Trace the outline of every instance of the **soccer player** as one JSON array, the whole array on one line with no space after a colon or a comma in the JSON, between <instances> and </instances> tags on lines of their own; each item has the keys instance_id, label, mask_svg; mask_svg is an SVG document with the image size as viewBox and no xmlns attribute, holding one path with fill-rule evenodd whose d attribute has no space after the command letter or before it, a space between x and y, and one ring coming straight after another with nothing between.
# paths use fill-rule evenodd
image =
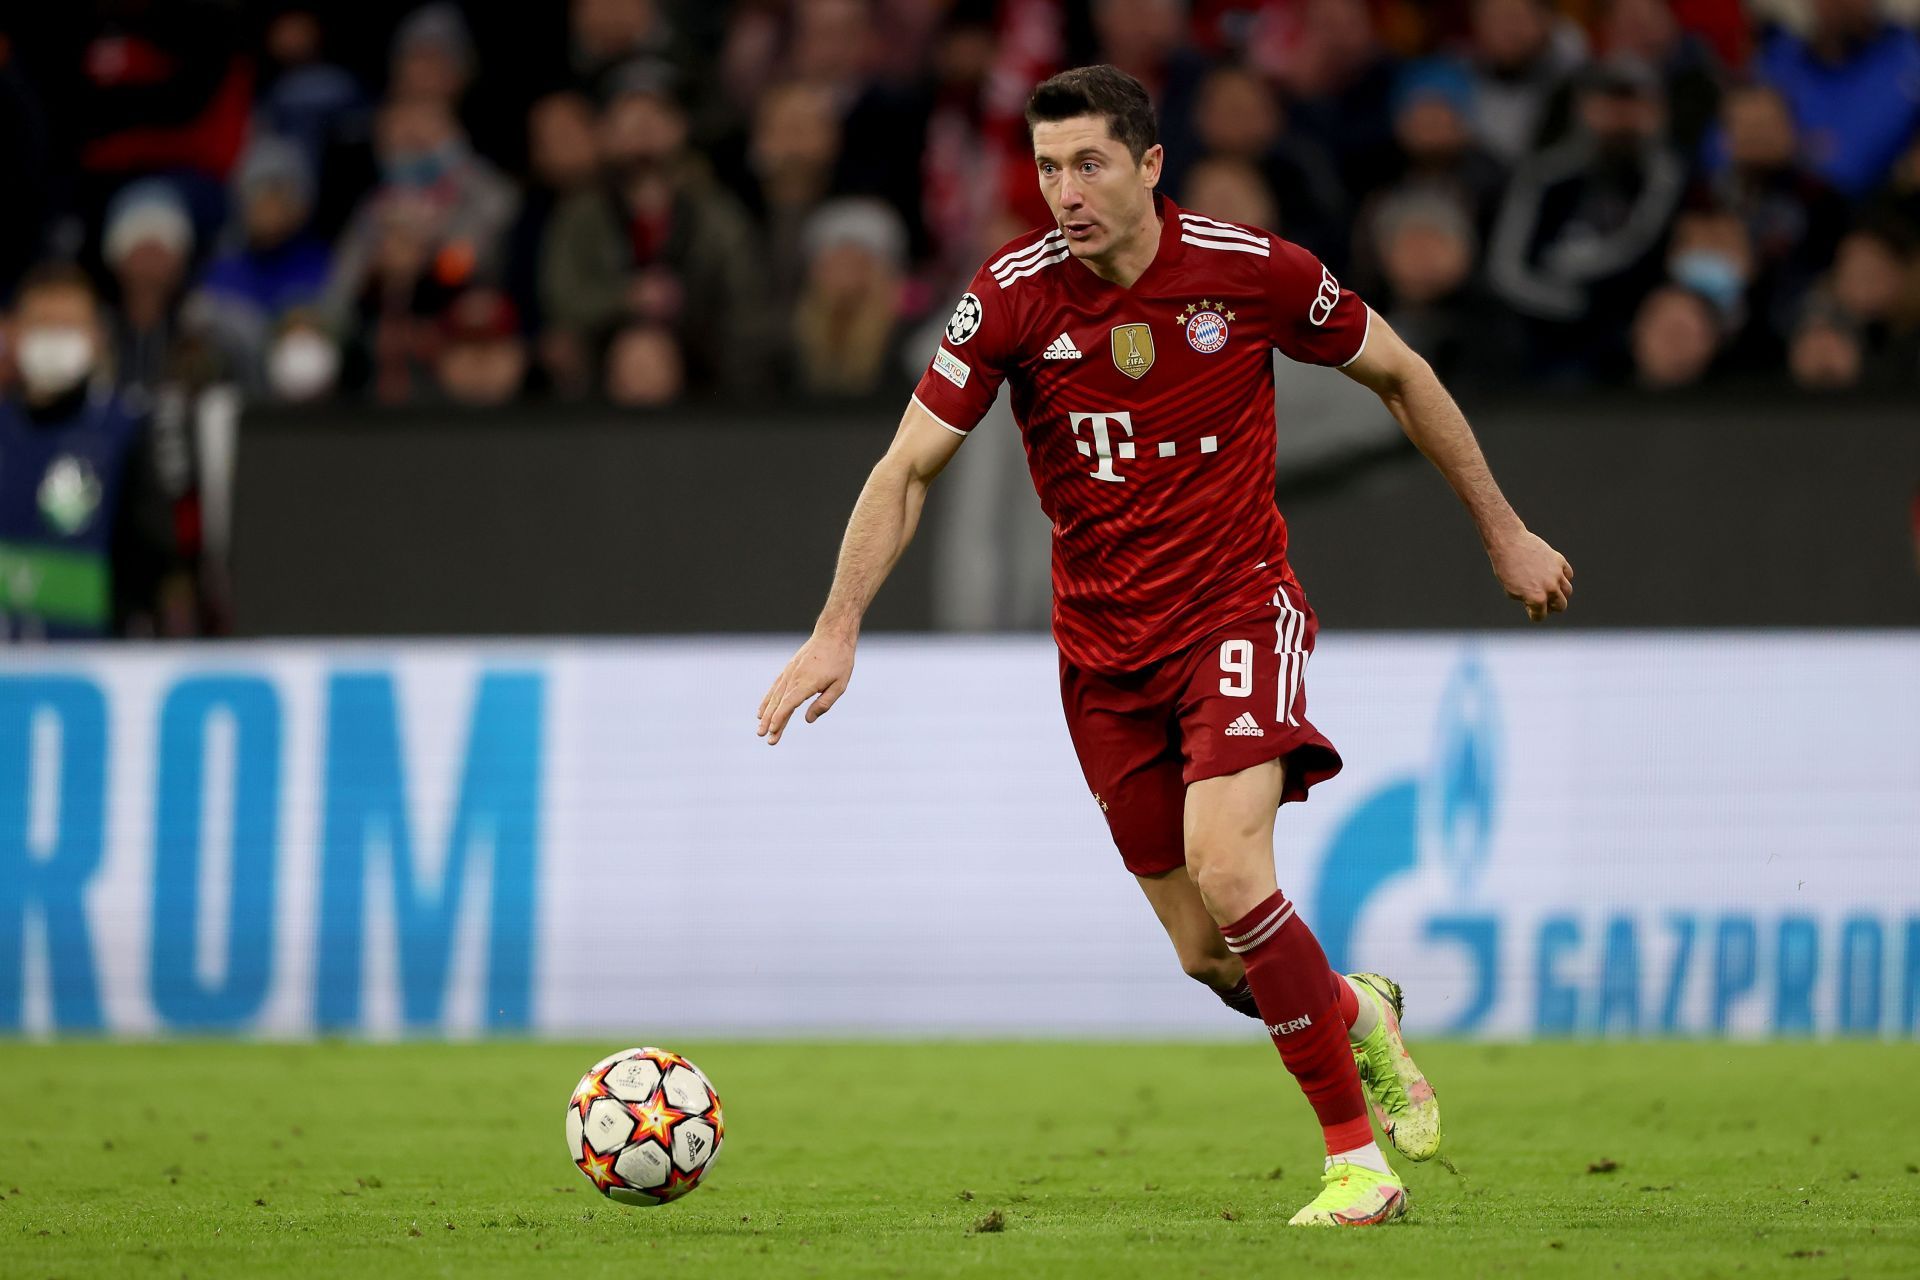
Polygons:
<instances>
[{"instance_id":1,"label":"soccer player","mask_svg":"<svg viewBox=\"0 0 1920 1280\"><path fill-rule=\"evenodd\" d=\"M1150 101L1138 81L1107 65L1069 70L1037 86L1027 108L1038 175L1055 224L1009 242L980 269L955 311L886 454L874 468L851 515L829 596L812 634L777 677L759 707L758 733L776 744L803 701L809 723L832 708L849 686L862 616L913 533L929 487L1007 383L1043 509L1053 522L1054 626L1066 719L1083 771L1127 869L1136 876L1187 973L1263 1024L1320 1120L1327 1153L1321 1193L1292 1218L1294 1225L1371 1225L1403 1215L1407 1192L1372 1136L1369 1105L1395 1148L1417 1161L1439 1150L1438 1102L1400 1037L1401 990L1379 974L1339 975L1277 882L1272 841L1277 809L1338 772L1341 757L1307 717L1303 679L1318 622L1286 560L1287 528L1276 507L1273 348L1298 361L1337 367L1378 395L1471 512L1499 582L1536 622L1569 605L1571 566L1518 519L1493 480L1466 421L1427 364L1308 252L1263 230L1188 213L1154 191L1164 162Z\"/></svg>"}]
</instances>

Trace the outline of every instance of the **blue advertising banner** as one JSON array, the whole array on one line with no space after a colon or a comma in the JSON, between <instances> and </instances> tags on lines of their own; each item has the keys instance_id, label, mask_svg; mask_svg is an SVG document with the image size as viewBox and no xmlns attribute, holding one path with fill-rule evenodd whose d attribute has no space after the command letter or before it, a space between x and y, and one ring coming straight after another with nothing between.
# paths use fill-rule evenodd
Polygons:
<instances>
[{"instance_id":1,"label":"blue advertising banner","mask_svg":"<svg viewBox=\"0 0 1920 1280\"><path fill-rule=\"evenodd\" d=\"M1207 1035L1239 1031L1233 1017L1180 974L1083 784L1058 712L1055 658L1044 640L877 639L865 644L853 687L833 714L770 750L752 734L754 708L788 648L765 640L554 644L259 645L18 651L0 660L0 1033L473 1035L490 1033L817 1032ZM1309 713L1343 750L1347 770L1279 817L1277 865L1336 966L1384 969L1408 985L1414 1026L1466 1035L1914 1035L1920 1026L1920 635L1675 633L1613 636L1328 637L1309 674Z\"/></svg>"}]
</instances>

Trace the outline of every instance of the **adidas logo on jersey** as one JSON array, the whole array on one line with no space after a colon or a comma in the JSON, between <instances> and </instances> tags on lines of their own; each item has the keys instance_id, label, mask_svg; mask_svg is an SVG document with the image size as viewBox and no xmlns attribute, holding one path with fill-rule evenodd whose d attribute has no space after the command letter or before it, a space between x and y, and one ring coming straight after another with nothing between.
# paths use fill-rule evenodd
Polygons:
<instances>
[{"instance_id":1,"label":"adidas logo on jersey","mask_svg":"<svg viewBox=\"0 0 1920 1280\"><path fill-rule=\"evenodd\" d=\"M1081 359L1083 354L1074 344L1068 334L1062 333L1044 351L1043 358L1049 360L1074 360Z\"/></svg>"},{"instance_id":2,"label":"adidas logo on jersey","mask_svg":"<svg viewBox=\"0 0 1920 1280\"><path fill-rule=\"evenodd\" d=\"M1250 712L1244 712L1228 726L1224 732L1226 736L1264 736L1264 731L1254 719Z\"/></svg>"}]
</instances>

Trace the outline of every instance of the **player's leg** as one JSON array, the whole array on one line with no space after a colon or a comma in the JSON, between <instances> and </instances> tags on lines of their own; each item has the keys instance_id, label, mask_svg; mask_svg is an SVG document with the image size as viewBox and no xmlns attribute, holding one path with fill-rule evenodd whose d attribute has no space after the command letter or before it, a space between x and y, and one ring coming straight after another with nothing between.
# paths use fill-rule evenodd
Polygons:
<instances>
[{"instance_id":1,"label":"player's leg","mask_svg":"<svg viewBox=\"0 0 1920 1280\"><path fill-rule=\"evenodd\" d=\"M1173 946L1184 973L1209 987L1229 1008L1258 1021L1261 1016L1239 958L1231 952L1184 866L1157 874L1136 877Z\"/></svg>"},{"instance_id":2,"label":"player's leg","mask_svg":"<svg viewBox=\"0 0 1920 1280\"><path fill-rule=\"evenodd\" d=\"M1183 672L1164 668L1116 678L1080 670L1061 660L1062 709L1089 790L1101 810L1125 866L1134 874L1170 939L1183 970L1215 992L1230 1008L1259 1020L1239 961L1226 947L1186 873L1182 829L1186 790L1184 763L1174 745L1169 725Z\"/></svg>"},{"instance_id":3,"label":"player's leg","mask_svg":"<svg viewBox=\"0 0 1920 1280\"><path fill-rule=\"evenodd\" d=\"M1369 1225L1394 1219L1406 1211L1406 1191L1373 1139L1365 1097L1340 1008L1345 982L1331 971L1317 939L1276 884L1272 843L1275 814L1286 789L1286 763L1274 758L1233 773L1197 780L1188 787L1184 818L1187 865L1194 884L1229 949L1239 956L1271 1039L1319 1118L1327 1154L1322 1193L1292 1219L1296 1225Z\"/></svg>"},{"instance_id":4,"label":"player's leg","mask_svg":"<svg viewBox=\"0 0 1920 1280\"><path fill-rule=\"evenodd\" d=\"M1255 788L1252 809L1223 829L1194 836L1195 792L1205 813L1216 820L1223 814L1218 802L1206 798L1218 778L1195 783L1188 789L1184 837L1190 871L1142 881L1188 972L1209 982L1228 1004L1262 1020L1270 1032L1299 1014L1276 1018L1262 1013L1253 978L1221 932L1223 925L1261 914L1257 904L1280 904L1286 901L1277 891L1272 858L1273 809L1262 809L1268 794L1285 795L1284 763L1272 760L1247 772L1265 768L1279 771L1274 781ZM1343 975L1327 967L1325 971L1334 1016L1344 1030L1367 1108L1397 1150L1417 1162L1437 1154L1442 1136L1436 1094L1408 1051L1398 1023L1404 999L1397 983L1380 974ZM1207 851L1217 848L1249 850L1247 879L1231 859L1221 859ZM1223 983L1240 972L1238 989L1230 993ZM1311 952L1325 968L1324 956L1314 941ZM1301 1085L1314 1098L1305 1076ZM1212 933L1206 942L1195 935Z\"/></svg>"},{"instance_id":5,"label":"player's leg","mask_svg":"<svg viewBox=\"0 0 1920 1280\"><path fill-rule=\"evenodd\" d=\"M1308 718L1304 677L1317 635L1317 618L1295 582L1278 580L1268 612L1224 629L1187 653L1181 709L1182 750L1189 761L1184 775L1189 782L1233 773L1273 758L1287 761L1281 803L1305 801L1311 787L1339 772L1339 754ZM1436 1155L1440 1141L1440 1117L1435 1094L1408 1054L1400 1032L1401 993L1397 985L1379 975L1332 976L1370 1107L1397 1150L1418 1161Z\"/></svg>"}]
</instances>

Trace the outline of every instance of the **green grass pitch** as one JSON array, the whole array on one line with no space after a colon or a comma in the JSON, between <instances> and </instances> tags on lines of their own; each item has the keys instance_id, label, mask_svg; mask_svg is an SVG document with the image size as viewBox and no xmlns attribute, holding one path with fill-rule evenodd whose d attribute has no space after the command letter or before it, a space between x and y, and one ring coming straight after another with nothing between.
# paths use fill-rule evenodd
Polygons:
<instances>
[{"instance_id":1,"label":"green grass pitch","mask_svg":"<svg viewBox=\"0 0 1920 1280\"><path fill-rule=\"evenodd\" d=\"M1445 1158L1410 1167L1411 1219L1383 1230L1305 1233L1283 1223L1317 1188L1317 1131L1270 1047L1247 1044L673 1043L710 1073L727 1106L727 1145L706 1186L668 1208L631 1210L601 1199L563 1157L563 1107L579 1072L618 1044L0 1044L0 1277L666 1276L1139 1277L1254 1275L1816 1277L1920 1276L1920 1044L1425 1045L1423 1059L1446 1108Z\"/></svg>"}]
</instances>

